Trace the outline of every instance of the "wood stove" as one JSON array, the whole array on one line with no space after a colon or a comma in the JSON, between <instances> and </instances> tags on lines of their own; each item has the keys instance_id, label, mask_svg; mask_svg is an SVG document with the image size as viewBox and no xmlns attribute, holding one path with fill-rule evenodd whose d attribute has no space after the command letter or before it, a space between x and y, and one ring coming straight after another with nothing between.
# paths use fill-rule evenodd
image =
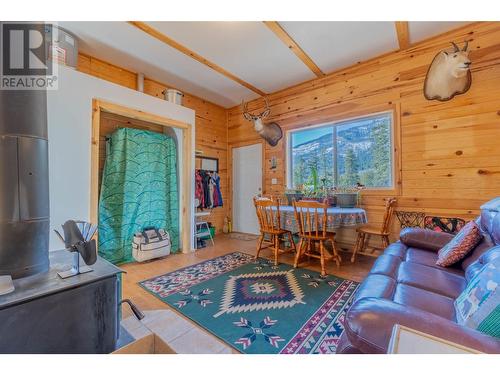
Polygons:
<instances>
[{"instance_id":1,"label":"wood stove","mask_svg":"<svg viewBox=\"0 0 500 375\"><path fill-rule=\"evenodd\" d=\"M49 206L47 96L46 90L0 90L0 275L13 280L15 291L0 296L0 353L106 353L114 351L118 334L119 316L120 270L101 258L92 266L94 271L67 279L61 278L56 274L71 267L73 255L65 251L48 252L49 238ZM44 31L44 25L40 23L40 32ZM0 22L0 35L3 28Z\"/></svg>"}]
</instances>

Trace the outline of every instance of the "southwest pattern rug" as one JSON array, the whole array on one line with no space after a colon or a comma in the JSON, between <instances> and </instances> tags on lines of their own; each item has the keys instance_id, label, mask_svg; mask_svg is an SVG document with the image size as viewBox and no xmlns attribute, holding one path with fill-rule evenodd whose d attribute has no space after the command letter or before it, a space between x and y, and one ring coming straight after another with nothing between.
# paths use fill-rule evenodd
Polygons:
<instances>
[{"instance_id":1,"label":"southwest pattern rug","mask_svg":"<svg viewBox=\"0 0 500 375\"><path fill-rule=\"evenodd\" d=\"M359 284L353 281L343 279L333 276L321 277L319 273L302 268L296 269L286 264L275 265L270 261L260 258L255 260L253 256L243 253L235 252L138 283L145 289L178 311L227 343L242 353L279 354L322 354L335 353L341 335L344 329L344 317Z\"/></svg>"}]
</instances>

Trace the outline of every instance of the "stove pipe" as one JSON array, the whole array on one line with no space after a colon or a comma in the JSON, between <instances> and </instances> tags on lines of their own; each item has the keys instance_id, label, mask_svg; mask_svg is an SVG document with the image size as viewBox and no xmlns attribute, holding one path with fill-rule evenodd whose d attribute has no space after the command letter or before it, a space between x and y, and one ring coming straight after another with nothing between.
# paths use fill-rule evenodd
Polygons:
<instances>
[{"instance_id":1,"label":"stove pipe","mask_svg":"<svg viewBox=\"0 0 500 375\"><path fill-rule=\"evenodd\" d=\"M48 270L49 222L48 142L47 117L47 94L45 90L0 90L0 275L11 275L14 279L31 275Z\"/></svg>"}]
</instances>

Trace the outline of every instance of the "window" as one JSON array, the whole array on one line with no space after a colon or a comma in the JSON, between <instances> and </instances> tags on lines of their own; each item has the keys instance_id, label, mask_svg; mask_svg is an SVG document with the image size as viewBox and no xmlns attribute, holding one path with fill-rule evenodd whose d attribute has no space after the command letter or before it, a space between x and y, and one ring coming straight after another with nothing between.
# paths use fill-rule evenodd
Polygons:
<instances>
[{"instance_id":1,"label":"window","mask_svg":"<svg viewBox=\"0 0 500 375\"><path fill-rule=\"evenodd\" d=\"M322 125L317 127L297 130L289 133L288 152L289 173L288 178L289 186L295 188L302 186L307 188L336 187L352 187L359 182L369 188L393 188L392 125L392 113L383 113L370 116Z\"/></svg>"}]
</instances>

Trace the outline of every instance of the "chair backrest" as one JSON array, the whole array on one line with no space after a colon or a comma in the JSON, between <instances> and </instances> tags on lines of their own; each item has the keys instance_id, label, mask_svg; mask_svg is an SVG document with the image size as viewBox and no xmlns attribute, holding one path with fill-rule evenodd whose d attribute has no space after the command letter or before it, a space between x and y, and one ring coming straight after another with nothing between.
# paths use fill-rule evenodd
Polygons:
<instances>
[{"instance_id":1,"label":"chair backrest","mask_svg":"<svg viewBox=\"0 0 500 375\"><path fill-rule=\"evenodd\" d=\"M327 208L330 206L326 203L322 203L315 201L302 200L300 201L294 201L293 204L296 222L298 226L300 236L312 239L326 238L327 229Z\"/></svg>"},{"instance_id":2,"label":"chair backrest","mask_svg":"<svg viewBox=\"0 0 500 375\"><path fill-rule=\"evenodd\" d=\"M383 221L382 229L382 233L388 233L390 228L394 211L394 207L397 201L395 197L391 197L386 199L385 211Z\"/></svg>"},{"instance_id":3,"label":"chair backrest","mask_svg":"<svg viewBox=\"0 0 500 375\"><path fill-rule=\"evenodd\" d=\"M275 232L281 230L280 213L280 198L275 198L253 197L254 204L261 231L262 232Z\"/></svg>"},{"instance_id":4,"label":"chair backrest","mask_svg":"<svg viewBox=\"0 0 500 375\"><path fill-rule=\"evenodd\" d=\"M465 226L466 222L464 219L459 218L455 218L434 216L425 216L423 220L425 229L429 229L435 231L453 234L456 234Z\"/></svg>"}]
</instances>

